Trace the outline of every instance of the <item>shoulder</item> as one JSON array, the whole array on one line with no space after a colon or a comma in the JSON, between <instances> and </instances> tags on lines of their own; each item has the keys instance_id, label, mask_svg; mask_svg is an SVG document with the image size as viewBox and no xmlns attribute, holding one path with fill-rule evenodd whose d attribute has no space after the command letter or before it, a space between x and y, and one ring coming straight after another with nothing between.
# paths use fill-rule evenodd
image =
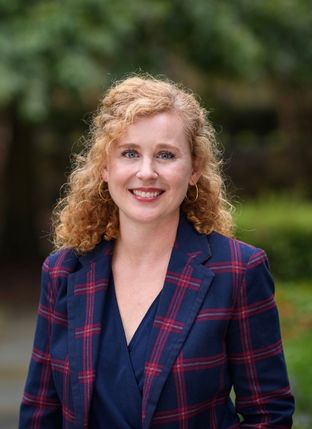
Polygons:
<instances>
[{"instance_id":1,"label":"shoulder","mask_svg":"<svg viewBox=\"0 0 312 429\"><path fill-rule=\"evenodd\" d=\"M102 258L111 253L112 245L112 241L102 241L91 250L88 252L81 254L77 252L74 248L64 248L53 252L47 257L43 263L43 273L49 273L53 278L60 277L67 277L69 274L79 270L83 267L87 267L100 257Z\"/></svg>"},{"instance_id":2,"label":"shoulder","mask_svg":"<svg viewBox=\"0 0 312 429\"><path fill-rule=\"evenodd\" d=\"M64 248L66 249L61 249L51 253L45 260L42 267L43 272L49 273L54 277L60 275L60 276L68 274L76 269L77 265L79 262L79 256L75 250L71 248Z\"/></svg>"},{"instance_id":3,"label":"shoulder","mask_svg":"<svg viewBox=\"0 0 312 429\"><path fill-rule=\"evenodd\" d=\"M215 232L207 236L211 251L211 258L207 261L206 265L215 275L218 280L223 284L231 284L235 291L233 296L237 297L239 293L245 295L249 294L248 302L253 303L262 300L268 299L272 304L272 293L274 293L274 285L267 257L265 251L252 245L230 237Z\"/></svg>"},{"instance_id":4,"label":"shoulder","mask_svg":"<svg viewBox=\"0 0 312 429\"><path fill-rule=\"evenodd\" d=\"M217 232L213 232L207 236L211 251L212 261L231 261L232 263L239 264L241 268L244 267L251 267L262 263L267 261L267 256L264 250L256 247L251 244L246 243L232 237L226 236Z\"/></svg>"},{"instance_id":5,"label":"shoulder","mask_svg":"<svg viewBox=\"0 0 312 429\"><path fill-rule=\"evenodd\" d=\"M51 253L44 261L42 265L41 278L41 295L40 299L41 305L52 305L55 301L57 296L62 288L65 290L67 289L67 280L70 273L76 270L79 263L79 258L74 249L61 249Z\"/></svg>"}]
</instances>

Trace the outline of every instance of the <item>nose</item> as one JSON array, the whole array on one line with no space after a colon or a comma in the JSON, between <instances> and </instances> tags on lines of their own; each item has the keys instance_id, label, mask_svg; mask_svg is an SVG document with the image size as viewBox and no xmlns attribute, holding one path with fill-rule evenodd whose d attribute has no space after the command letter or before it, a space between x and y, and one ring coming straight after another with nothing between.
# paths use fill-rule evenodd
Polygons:
<instances>
[{"instance_id":1,"label":"nose","mask_svg":"<svg viewBox=\"0 0 312 429\"><path fill-rule=\"evenodd\" d=\"M142 157L141 161L139 165L139 168L136 174L137 178L141 179L142 180L150 180L157 179L158 175L155 163L153 159L149 157Z\"/></svg>"}]
</instances>

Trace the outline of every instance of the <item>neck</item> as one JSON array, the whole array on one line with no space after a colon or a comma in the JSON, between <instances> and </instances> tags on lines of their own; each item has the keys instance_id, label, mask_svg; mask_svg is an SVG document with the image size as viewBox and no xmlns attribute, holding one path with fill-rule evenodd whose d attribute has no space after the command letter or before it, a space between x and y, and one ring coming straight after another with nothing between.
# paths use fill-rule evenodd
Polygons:
<instances>
[{"instance_id":1,"label":"neck","mask_svg":"<svg viewBox=\"0 0 312 429\"><path fill-rule=\"evenodd\" d=\"M156 224L132 224L120 222L120 236L116 243L115 252L126 257L134 263L141 263L147 262L152 258L156 260L166 257L170 254L175 241L179 218L178 216L168 221L168 218L163 222L160 221Z\"/></svg>"}]
</instances>

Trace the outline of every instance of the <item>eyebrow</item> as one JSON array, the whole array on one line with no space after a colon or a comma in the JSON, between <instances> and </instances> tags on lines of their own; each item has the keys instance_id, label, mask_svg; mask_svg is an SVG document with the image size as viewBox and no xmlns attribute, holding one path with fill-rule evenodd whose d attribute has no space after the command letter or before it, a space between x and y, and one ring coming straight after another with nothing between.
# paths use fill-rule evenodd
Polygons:
<instances>
[{"instance_id":1,"label":"eyebrow","mask_svg":"<svg viewBox=\"0 0 312 429\"><path fill-rule=\"evenodd\" d=\"M156 146L157 149L168 149L180 151L180 148L177 146L173 145L169 143L157 143ZM121 149L124 148L132 148L137 149L142 147L143 146L135 143L129 142L130 143L125 143L117 145L119 146L117 147Z\"/></svg>"}]
</instances>

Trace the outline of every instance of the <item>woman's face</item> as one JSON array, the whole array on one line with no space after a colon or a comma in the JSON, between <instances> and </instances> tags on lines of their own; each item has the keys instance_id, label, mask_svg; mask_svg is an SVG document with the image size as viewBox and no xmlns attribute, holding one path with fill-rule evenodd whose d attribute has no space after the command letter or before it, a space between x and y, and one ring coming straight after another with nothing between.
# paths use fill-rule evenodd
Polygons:
<instances>
[{"instance_id":1,"label":"woman's face","mask_svg":"<svg viewBox=\"0 0 312 429\"><path fill-rule=\"evenodd\" d=\"M175 112L163 112L150 117L140 118L130 125L111 152L107 165L103 172L103 177L107 184L112 198L119 209L120 223L130 222L141 223L155 223L165 221L174 221L178 219L180 206L186 194L189 184L194 185L200 176L200 172L194 170L189 144L184 133L182 121Z\"/></svg>"}]
</instances>

